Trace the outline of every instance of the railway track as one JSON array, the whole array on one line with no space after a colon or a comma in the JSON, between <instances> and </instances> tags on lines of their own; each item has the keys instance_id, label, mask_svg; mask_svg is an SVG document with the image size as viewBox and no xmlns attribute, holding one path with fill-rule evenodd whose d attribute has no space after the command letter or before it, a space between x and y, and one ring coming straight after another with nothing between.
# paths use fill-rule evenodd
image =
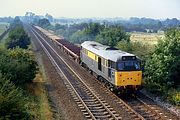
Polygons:
<instances>
[{"instance_id":1,"label":"railway track","mask_svg":"<svg viewBox=\"0 0 180 120\"><path fill-rule=\"evenodd\" d=\"M57 73L66 79L64 82L70 93L73 98L76 102L82 112L87 119L122 119L118 113L98 94L93 90L94 89L88 86L90 85L85 84L81 77L66 63L56 51L44 38L35 31L33 30L32 32L36 37L44 50L49 57L49 58L59 72ZM172 120L166 115L162 115L162 113L155 110L139 98L135 100L129 101L124 101L119 98L117 101L117 97L113 97L116 99L115 102L126 111L132 119L138 119L136 120L145 119L167 119Z\"/></svg>"},{"instance_id":2,"label":"railway track","mask_svg":"<svg viewBox=\"0 0 180 120\"><path fill-rule=\"evenodd\" d=\"M162 108L154 102L154 101L142 94L129 98L124 98L123 100L130 106L145 119L148 120L179 120L180 118L179 118L175 115L171 113L167 110Z\"/></svg>"},{"instance_id":3,"label":"railway track","mask_svg":"<svg viewBox=\"0 0 180 120\"><path fill-rule=\"evenodd\" d=\"M81 79L75 72L73 74L70 70L69 72L62 63L60 64L59 64L60 60L58 60L59 62L55 59L54 58L54 57L43 44L38 37L34 31L32 31L38 40L41 46L44 50L45 52L48 56L51 61L55 66L57 70L59 75L60 75L66 79L65 83L67 87L74 99L77 103L83 113L87 119L111 119L115 120L122 119L113 109L110 105L101 98L98 95L98 94L85 84ZM78 80L74 78L78 78L80 80ZM61 65L63 66L59 66ZM65 64L65 61L64 62Z\"/></svg>"},{"instance_id":4,"label":"railway track","mask_svg":"<svg viewBox=\"0 0 180 120\"><path fill-rule=\"evenodd\" d=\"M154 100L144 94L140 92L141 93L137 95L137 99L152 111L153 113L154 114L161 119L166 120L179 120L180 118L174 113L173 113L167 109L159 105L155 102L154 101Z\"/></svg>"}]
</instances>

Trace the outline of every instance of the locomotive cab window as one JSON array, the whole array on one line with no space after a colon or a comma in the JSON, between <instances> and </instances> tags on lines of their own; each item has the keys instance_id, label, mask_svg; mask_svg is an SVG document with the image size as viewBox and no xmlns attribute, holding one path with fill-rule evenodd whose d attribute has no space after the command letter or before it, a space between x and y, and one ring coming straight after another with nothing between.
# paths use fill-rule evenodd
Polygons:
<instances>
[{"instance_id":1,"label":"locomotive cab window","mask_svg":"<svg viewBox=\"0 0 180 120\"><path fill-rule=\"evenodd\" d=\"M119 63L118 64L118 70L123 70L124 68L124 64L125 63L121 62Z\"/></svg>"},{"instance_id":2,"label":"locomotive cab window","mask_svg":"<svg viewBox=\"0 0 180 120\"><path fill-rule=\"evenodd\" d=\"M122 71L122 70L126 71L129 70L127 71L136 70L140 70L140 62L136 61L126 61L122 62L118 62L117 69L118 67L118 70Z\"/></svg>"},{"instance_id":3,"label":"locomotive cab window","mask_svg":"<svg viewBox=\"0 0 180 120\"><path fill-rule=\"evenodd\" d=\"M115 69L116 69L116 63L112 61L108 60L108 67Z\"/></svg>"}]
</instances>

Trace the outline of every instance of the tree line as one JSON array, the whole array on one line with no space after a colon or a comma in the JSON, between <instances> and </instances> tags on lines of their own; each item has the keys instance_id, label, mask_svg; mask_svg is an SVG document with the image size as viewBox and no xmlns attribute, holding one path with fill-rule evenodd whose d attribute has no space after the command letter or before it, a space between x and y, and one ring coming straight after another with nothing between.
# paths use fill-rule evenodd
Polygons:
<instances>
[{"instance_id":1,"label":"tree line","mask_svg":"<svg viewBox=\"0 0 180 120\"><path fill-rule=\"evenodd\" d=\"M170 28L172 29L168 29L165 34L165 39L159 41L155 48L151 53L146 61L145 68L145 79L146 85L149 89L151 92L163 95L176 105L180 105L180 28Z\"/></svg>"},{"instance_id":2,"label":"tree line","mask_svg":"<svg viewBox=\"0 0 180 120\"><path fill-rule=\"evenodd\" d=\"M22 19L27 22L27 21L29 22L38 23L39 20L42 20L42 16L43 17L49 21L52 22L70 25L77 23L98 23L106 25L115 25L122 26L126 32L130 32L134 31L141 32L151 32L155 33L159 31L157 30L164 30L169 27L176 27L180 26L180 20L179 20L176 18L161 20L157 19L147 18L143 17L143 18L132 17L128 19L124 20L126 19L116 17L116 18L79 18L53 18L53 16L49 14L47 14L43 16L36 15L36 14L31 12L27 12L24 17L23 15L21 18ZM1 21L1 17L0 19Z\"/></svg>"},{"instance_id":3,"label":"tree line","mask_svg":"<svg viewBox=\"0 0 180 120\"><path fill-rule=\"evenodd\" d=\"M52 30L61 35L71 42L79 44L85 41L90 40L95 41L114 47L119 41L124 40L130 41L130 35L129 35L124 31L122 27L114 25L110 26L107 26L103 24L95 23L88 23L74 24L69 26L65 25L55 24L55 26L51 25L49 21L48 20L44 18L45 19L40 19L38 23L36 24L44 28Z\"/></svg>"},{"instance_id":4,"label":"tree line","mask_svg":"<svg viewBox=\"0 0 180 120\"><path fill-rule=\"evenodd\" d=\"M16 17L10 27L10 31L7 39L5 44L6 48L0 48L0 119L33 119L34 116L32 108L31 108L34 103L32 102L32 98L29 94L26 89L26 84L31 83L33 79L34 79L38 69L37 64L34 59L34 56L30 50L28 50L28 46L30 43L30 39L26 33L23 28L23 26L19 18Z\"/></svg>"},{"instance_id":5,"label":"tree line","mask_svg":"<svg viewBox=\"0 0 180 120\"><path fill-rule=\"evenodd\" d=\"M6 39L6 43L5 45L8 49L12 49L18 47L25 49L29 48L28 47L29 44L30 46L30 39L24 30L23 26L19 18L17 17L15 18L13 23L11 23L10 30L8 37L7 41Z\"/></svg>"}]
</instances>

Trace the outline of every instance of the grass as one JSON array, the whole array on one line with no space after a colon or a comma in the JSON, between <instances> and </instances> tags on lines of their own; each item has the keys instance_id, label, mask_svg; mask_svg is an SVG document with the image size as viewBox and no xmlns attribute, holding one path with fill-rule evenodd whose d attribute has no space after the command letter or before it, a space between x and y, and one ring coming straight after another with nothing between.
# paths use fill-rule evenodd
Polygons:
<instances>
[{"instance_id":1,"label":"grass","mask_svg":"<svg viewBox=\"0 0 180 120\"><path fill-rule=\"evenodd\" d=\"M172 89L168 91L168 93L167 100L168 100L173 104L179 107L177 108L180 108L180 89Z\"/></svg>"},{"instance_id":2,"label":"grass","mask_svg":"<svg viewBox=\"0 0 180 120\"><path fill-rule=\"evenodd\" d=\"M0 35L6 30L9 25L9 23L1 22L0 23Z\"/></svg>"},{"instance_id":3,"label":"grass","mask_svg":"<svg viewBox=\"0 0 180 120\"><path fill-rule=\"evenodd\" d=\"M1 22L0 23L0 35L6 30L9 25L9 23ZM4 39L3 37L1 41L0 39L0 47L4 48L5 46L4 47L5 41L8 37L8 35L7 33L4 37Z\"/></svg>"},{"instance_id":4,"label":"grass","mask_svg":"<svg viewBox=\"0 0 180 120\"><path fill-rule=\"evenodd\" d=\"M37 103L34 103L36 107L37 108L33 108L34 110L35 118L39 120L51 120L53 115L53 113L51 111L51 107L49 103L48 94L45 87L45 80L42 73L40 71L36 76L36 77L33 81L33 83L27 85L27 89L37 100L34 101Z\"/></svg>"},{"instance_id":5,"label":"grass","mask_svg":"<svg viewBox=\"0 0 180 120\"><path fill-rule=\"evenodd\" d=\"M37 91L35 91L38 96L40 96L40 110L39 108L40 112L40 115L42 120L51 120L53 115L53 113L52 113L50 104L49 100L48 93L45 86L47 82L47 78L45 73L45 69L42 62L41 58L42 58L41 55L37 55L41 57L38 58L39 60L39 66L40 72L37 74L35 79L34 80L35 83L40 84L38 88L35 90Z\"/></svg>"},{"instance_id":6,"label":"grass","mask_svg":"<svg viewBox=\"0 0 180 120\"><path fill-rule=\"evenodd\" d=\"M5 48L5 42L8 37L8 32L1 41L0 39L0 47Z\"/></svg>"},{"instance_id":7,"label":"grass","mask_svg":"<svg viewBox=\"0 0 180 120\"><path fill-rule=\"evenodd\" d=\"M47 78L45 73L45 69L43 65L42 57L40 53L36 52L35 55L36 53L36 60L38 63L39 71L36 75L36 77L33 81L33 83L28 85L28 90L39 100L35 103L38 105L38 109L35 110L37 110L36 117L38 114L38 118L36 119L43 120L49 120L53 119L53 114L51 106L49 99L49 96L45 86L46 86L47 82ZM29 46L30 49L34 49L35 52L36 50L35 46L33 42L34 41L30 41L32 42L31 46Z\"/></svg>"},{"instance_id":8,"label":"grass","mask_svg":"<svg viewBox=\"0 0 180 120\"><path fill-rule=\"evenodd\" d=\"M164 34L162 33L146 33L137 32L133 33L130 33L131 36L130 39L132 42L140 42L144 44L154 45L157 44L158 40L164 38Z\"/></svg>"}]
</instances>

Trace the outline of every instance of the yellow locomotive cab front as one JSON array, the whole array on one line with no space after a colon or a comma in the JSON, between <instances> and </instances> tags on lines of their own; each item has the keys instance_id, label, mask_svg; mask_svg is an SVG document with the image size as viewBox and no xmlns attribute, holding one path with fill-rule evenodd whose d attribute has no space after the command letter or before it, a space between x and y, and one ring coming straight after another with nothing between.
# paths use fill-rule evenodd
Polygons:
<instances>
[{"instance_id":1,"label":"yellow locomotive cab front","mask_svg":"<svg viewBox=\"0 0 180 120\"><path fill-rule=\"evenodd\" d=\"M120 72L115 72L115 85L119 87L123 87L126 88L126 86L140 86L142 81L142 71L118 71Z\"/></svg>"}]
</instances>

